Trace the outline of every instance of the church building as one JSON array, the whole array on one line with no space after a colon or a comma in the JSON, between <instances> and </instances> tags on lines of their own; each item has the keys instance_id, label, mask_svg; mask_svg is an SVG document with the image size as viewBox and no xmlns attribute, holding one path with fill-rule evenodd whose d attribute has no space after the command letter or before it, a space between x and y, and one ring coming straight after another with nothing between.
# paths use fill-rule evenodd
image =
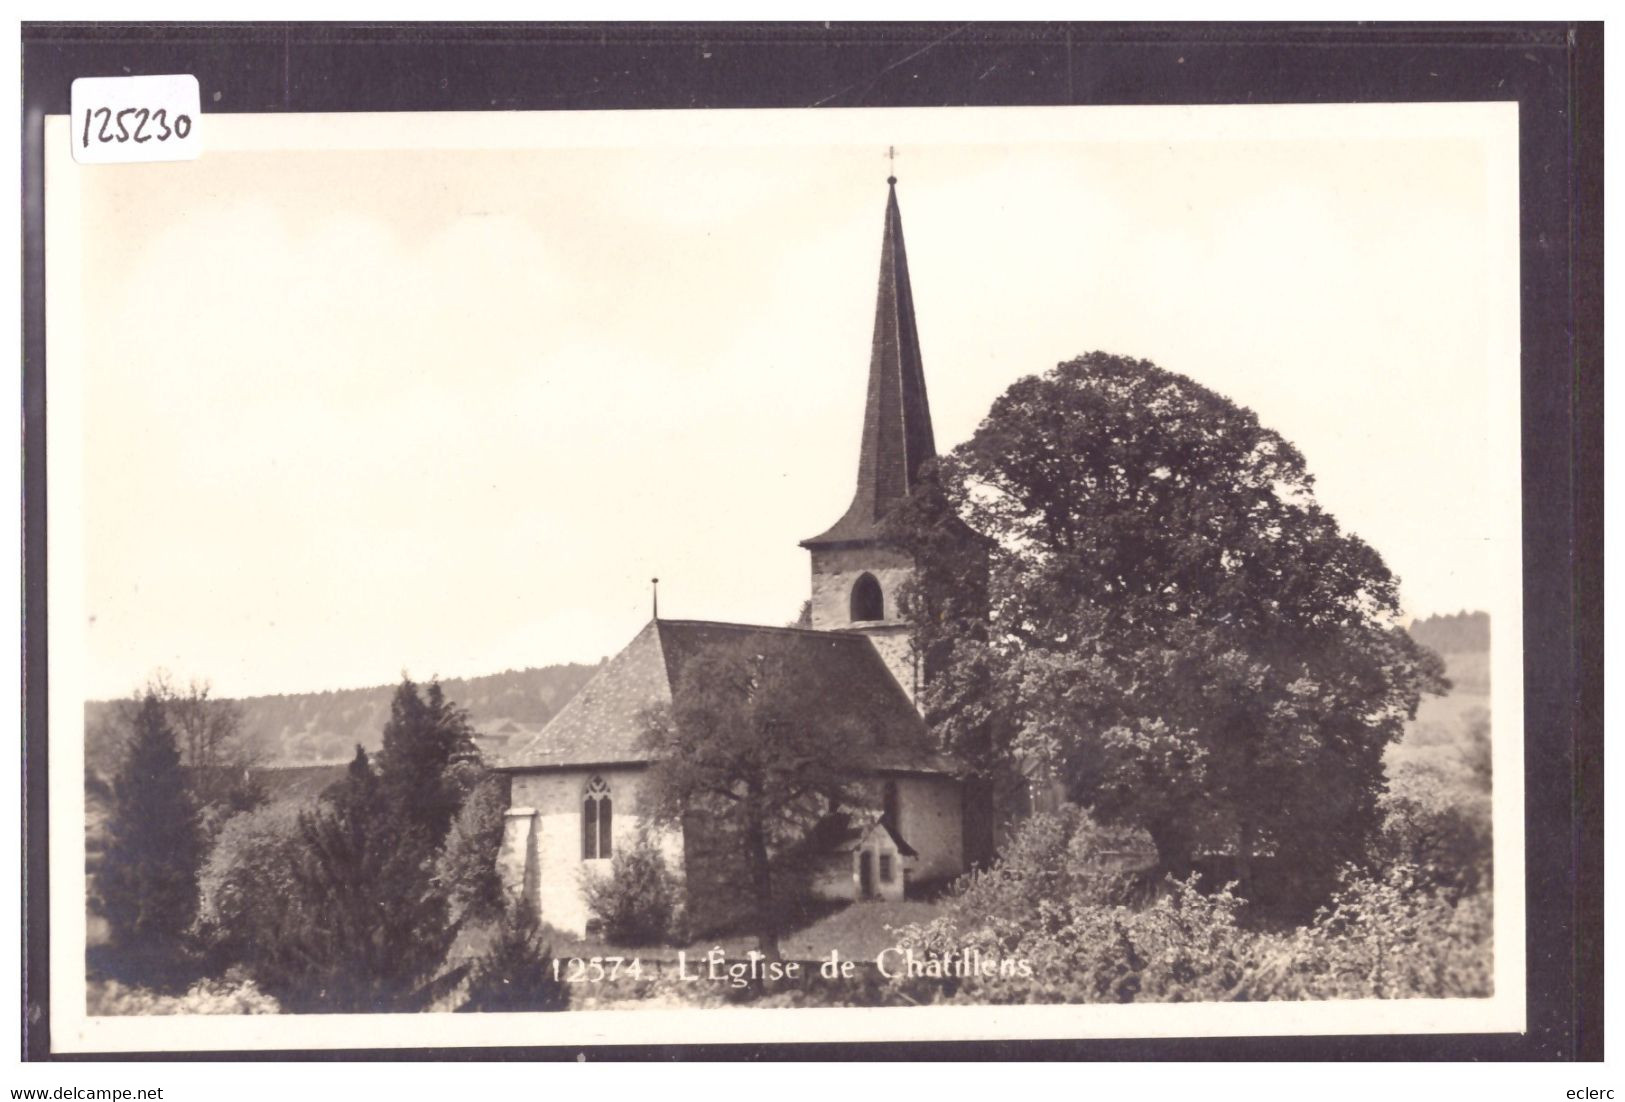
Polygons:
<instances>
[{"instance_id":1,"label":"church building","mask_svg":"<svg viewBox=\"0 0 1625 1102\"><path fill-rule=\"evenodd\" d=\"M831 899L902 898L910 886L951 879L966 868L966 788L950 759L918 748L929 743L917 704L923 673L896 598L913 565L908 555L882 541L882 525L889 512L910 493L925 462L936 455L894 177L889 179L868 387L855 493L847 511L825 531L800 543L811 555L811 627L789 628L654 618L529 742L513 746L499 765L510 779L510 801L499 860L505 886L530 898L548 925L580 935L589 922L581 878L608 875L613 856L649 825L640 807L640 787L650 759L642 744L641 715L652 705L669 703L686 660L716 643L774 640L775 647L790 648L815 691L871 728L884 752L861 782L873 807L845 809L820 824L810 843L822 847L813 892ZM697 842L678 829L662 829L654 834L674 871L682 874Z\"/></svg>"}]
</instances>

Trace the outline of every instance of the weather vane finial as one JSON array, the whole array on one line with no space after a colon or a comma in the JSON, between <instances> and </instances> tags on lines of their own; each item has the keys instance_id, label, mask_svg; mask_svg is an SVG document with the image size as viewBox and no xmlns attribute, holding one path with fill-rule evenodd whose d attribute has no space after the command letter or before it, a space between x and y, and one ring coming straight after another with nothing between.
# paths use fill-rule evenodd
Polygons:
<instances>
[{"instance_id":1,"label":"weather vane finial","mask_svg":"<svg viewBox=\"0 0 1625 1102\"><path fill-rule=\"evenodd\" d=\"M658 586L659 580L657 576L651 579L652 592L653 614L653 619L659 620L658 599Z\"/></svg>"},{"instance_id":2,"label":"weather vane finial","mask_svg":"<svg viewBox=\"0 0 1625 1102\"><path fill-rule=\"evenodd\" d=\"M895 167L895 161L896 153L895 146L888 146L887 154L888 162L888 184L896 184Z\"/></svg>"}]
</instances>

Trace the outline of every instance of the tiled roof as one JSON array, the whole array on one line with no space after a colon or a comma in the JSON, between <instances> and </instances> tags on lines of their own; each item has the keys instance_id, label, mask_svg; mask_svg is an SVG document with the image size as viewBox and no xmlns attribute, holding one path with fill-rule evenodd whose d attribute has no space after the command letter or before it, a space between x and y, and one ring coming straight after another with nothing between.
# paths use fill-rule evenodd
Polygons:
<instances>
[{"instance_id":1,"label":"tiled roof","mask_svg":"<svg viewBox=\"0 0 1625 1102\"><path fill-rule=\"evenodd\" d=\"M681 669L690 657L711 644L770 639L793 649L799 666L813 682L814 690L875 732L879 752L869 766L876 771L952 773L954 762L927 749L925 724L868 639L861 634L698 621L655 620L646 625L621 652L607 662L537 735L525 742L516 741L497 764L511 770L646 762L650 756L641 748L642 712L651 705L669 703Z\"/></svg>"},{"instance_id":2,"label":"tiled roof","mask_svg":"<svg viewBox=\"0 0 1625 1102\"><path fill-rule=\"evenodd\" d=\"M893 178L887 204L867 398L855 495L846 513L827 531L801 543L805 547L876 539L886 514L912 490L922 464L936 455L898 202Z\"/></svg>"},{"instance_id":3,"label":"tiled roof","mask_svg":"<svg viewBox=\"0 0 1625 1102\"><path fill-rule=\"evenodd\" d=\"M806 851L814 853L834 853L849 852L860 847L869 834L877 828L885 830L900 854L905 857L918 857L917 851L907 844L879 812L853 812L838 811L827 815L817 823L803 844Z\"/></svg>"}]
</instances>

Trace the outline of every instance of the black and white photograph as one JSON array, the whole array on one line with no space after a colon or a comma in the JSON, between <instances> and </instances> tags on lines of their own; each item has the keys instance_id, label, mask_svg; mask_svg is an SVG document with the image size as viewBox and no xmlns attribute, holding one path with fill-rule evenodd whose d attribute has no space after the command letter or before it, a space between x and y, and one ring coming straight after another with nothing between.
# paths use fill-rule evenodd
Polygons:
<instances>
[{"instance_id":1,"label":"black and white photograph","mask_svg":"<svg viewBox=\"0 0 1625 1102\"><path fill-rule=\"evenodd\" d=\"M24 24L23 192L23 1058L75 1064L53 1097L181 1098L218 1061L314 1061L325 1093L478 1091L472 1061L954 1060L1394 1060L1600 1059L1600 382L1599 168L1600 24L760 24ZM343 1061L413 1061L407 1076L355 1078Z\"/></svg>"},{"instance_id":2,"label":"black and white photograph","mask_svg":"<svg viewBox=\"0 0 1625 1102\"><path fill-rule=\"evenodd\" d=\"M108 1050L722 1039L1112 1036L1519 1029L1523 1013L1516 110L1500 103L1324 107L1046 109L210 117L197 160L108 167L74 162L66 118L47 123L52 483L51 527L53 759L83 781L52 792L56 1043Z\"/></svg>"}]
</instances>

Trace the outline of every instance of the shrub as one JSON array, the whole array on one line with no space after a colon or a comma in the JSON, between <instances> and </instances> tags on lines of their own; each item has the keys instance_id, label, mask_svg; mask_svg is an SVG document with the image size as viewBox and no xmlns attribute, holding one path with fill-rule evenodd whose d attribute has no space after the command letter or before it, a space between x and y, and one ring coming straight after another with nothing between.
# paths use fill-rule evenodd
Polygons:
<instances>
[{"instance_id":1,"label":"shrub","mask_svg":"<svg viewBox=\"0 0 1625 1102\"><path fill-rule=\"evenodd\" d=\"M1129 828L1100 826L1078 807L1068 804L1055 811L1038 814L1027 820L994 864L959 881L951 898L951 910L978 915L996 927L1023 924L1031 919L1034 908L1059 899L1102 903L1127 901L1136 877L1123 871L1122 854L1150 849L1149 839L1141 832Z\"/></svg>"},{"instance_id":2,"label":"shrub","mask_svg":"<svg viewBox=\"0 0 1625 1102\"><path fill-rule=\"evenodd\" d=\"M605 938L616 945L648 945L660 943L673 934L680 925L678 911L679 885L655 841L645 832L634 845L615 852L608 877L595 877L583 870L582 883L589 915L597 921Z\"/></svg>"},{"instance_id":3,"label":"shrub","mask_svg":"<svg viewBox=\"0 0 1625 1102\"><path fill-rule=\"evenodd\" d=\"M272 1014L281 1011L276 1000L258 990L253 981L229 978L224 980L201 980L181 995L166 995L142 987L123 984L115 980L92 982L87 989L87 1013L92 1016L196 1014Z\"/></svg>"},{"instance_id":4,"label":"shrub","mask_svg":"<svg viewBox=\"0 0 1625 1102\"><path fill-rule=\"evenodd\" d=\"M521 899L506 909L491 946L472 964L466 1002L458 1009L465 1012L501 1012L554 1011L568 1009L569 987L555 976L551 948L543 943L541 925L534 908L528 901Z\"/></svg>"},{"instance_id":5,"label":"shrub","mask_svg":"<svg viewBox=\"0 0 1625 1102\"><path fill-rule=\"evenodd\" d=\"M1373 849L1372 862L1378 870L1407 866L1420 886L1438 889L1453 901L1488 888L1492 882L1493 836L1489 793L1472 784L1452 783L1452 779L1433 769L1411 765L1400 769L1382 800L1384 823Z\"/></svg>"},{"instance_id":6,"label":"shrub","mask_svg":"<svg viewBox=\"0 0 1625 1102\"><path fill-rule=\"evenodd\" d=\"M1347 875L1339 892L1308 928L1271 939L1244 993L1249 998L1322 998L1484 997L1492 993L1492 906L1487 891L1458 899L1430 884L1411 866L1396 866L1379 878Z\"/></svg>"},{"instance_id":7,"label":"shrub","mask_svg":"<svg viewBox=\"0 0 1625 1102\"><path fill-rule=\"evenodd\" d=\"M224 824L199 874L199 904L198 928L215 958L247 962L266 950L291 919L298 902L295 871L304 854L299 804L289 802L261 807L232 817Z\"/></svg>"},{"instance_id":8,"label":"shrub","mask_svg":"<svg viewBox=\"0 0 1625 1102\"><path fill-rule=\"evenodd\" d=\"M899 944L920 957L951 961L973 955L1003 967L996 976L971 978L947 991L974 1002L1080 1003L1148 1001L1212 1001L1226 999L1249 971L1256 936L1238 926L1235 915L1244 903L1226 890L1208 896L1197 889L1195 876L1185 881L1168 880L1168 891L1140 912L1123 903L1047 898L1036 900L1027 919L1013 923L973 925L958 909L923 926L904 927Z\"/></svg>"},{"instance_id":9,"label":"shrub","mask_svg":"<svg viewBox=\"0 0 1625 1102\"><path fill-rule=\"evenodd\" d=\"M1377 879L1347 869L1331 903L1306 926L1277 934L1250 930L1239 921L1246 904L1225 887L1211 893L1198 890L1198 877L1166 881L1166 890L1147 905L1135 907L1122 877L1102 871L1100 832L1075 808L1053 815L1036 817L1023 828L1004 857L986 872L967 878L935 921L900 930L900 946L918 959L951 962L975 956L1000 968L997 975L947 979L936 991L908 990L910 998L935 996L973 1002L1100 1002L1485 996L1490 992L1491 928L1487 893L1457 898L1402 865ZM903 978L901 985L921 989L921 980Z\"/></svg>"}]
</instances>

